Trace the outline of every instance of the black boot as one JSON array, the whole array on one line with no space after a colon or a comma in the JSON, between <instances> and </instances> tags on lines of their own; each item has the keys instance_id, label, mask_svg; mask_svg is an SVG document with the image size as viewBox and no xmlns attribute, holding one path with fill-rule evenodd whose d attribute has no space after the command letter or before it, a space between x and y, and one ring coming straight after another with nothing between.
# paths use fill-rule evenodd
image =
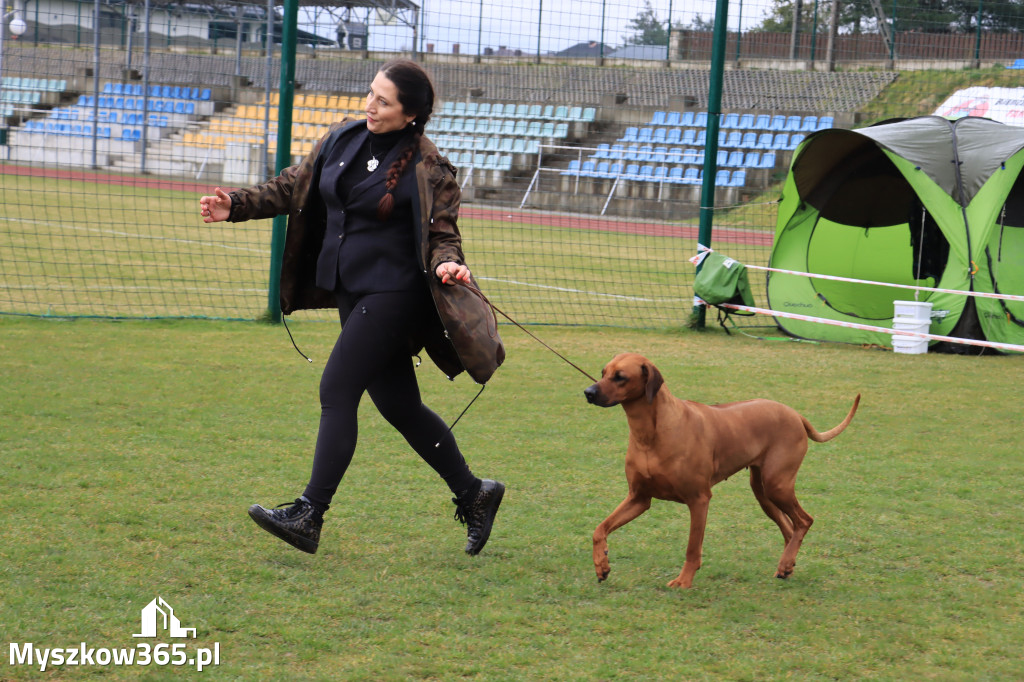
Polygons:
<instances>
[{"instance_id":1,"label":"black boot","mask_svg":"<svg viewBox=\"0 0 1024 682\"><path fill-rule=\"evenodd\" d=\"M464 550L471 555L476 555L483 549L490 535L494 519L503 497L505 487L502 483L484 478L480 484L478 491L474 493L472 489L461 493L451 500L456 504L455 518L467 526L467 544Z\"/></svg>"},{"instance_id":2,"label":"black boot","mask_svg":"<svg viewBox=\"0 0 1024 682\"><path fill-rule=\"evenodd\" d=\"M249 515L260 527L302 551L313 554L317 551L323 520L323 513L303 498L298 498L292 503L285 503L273 509L268 509L254 503L248 510Z\"/></svg>"}]
</instances>

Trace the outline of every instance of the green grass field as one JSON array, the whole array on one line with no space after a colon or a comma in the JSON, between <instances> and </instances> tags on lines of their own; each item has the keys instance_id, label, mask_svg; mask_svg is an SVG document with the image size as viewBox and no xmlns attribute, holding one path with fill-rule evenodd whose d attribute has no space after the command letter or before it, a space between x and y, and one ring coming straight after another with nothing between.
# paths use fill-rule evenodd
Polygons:
<instances>
[{"instance_id":1,"label":"green grass field","mask_svg":"<svg viewBox=\"0 0 1024 682\"><path fill-rule=\"evenodd\" d=\"M509 359L455 430L476 474L502 479L509 487L490 542L480 557L469 557L445 487L365 402L357 456L328 514L319 554L304 555L258 529L244 512L251 503L275 504L292 500L307 481L318 416L317 386L321 369L338 330L331 323L295 322L292 329L314 366L295 355L282 328L251 323L64 321L0 318L0 458L4 522L0 530L0 612L5 652L10 646L122 648L171 639L139 640L141 608L160 595L185 626L198 630L187 649L220 646L220 664L201 673L210 680L425 680L1016 680L1024 677L1021 649L1024 557L1018 394L1019 357L910 356L846 346L763 341L720 333L541 327L537 335L592 374L619 350L641 351L659 366L674 394L706 403L765 396L790 403L822 430L842 420L855 393L864 394L860 410L848 431L827 444L812 444L797 483L801 501L816 520L788 582L773 578L782 543L777 529L759 510L742 475L715 487L702 567L690 591L667 589L682 564L689 516L683 506L664 502L610 537L611 576L597 584L590 558L590 533L624 496L623 457L627 432L622 411L588 406L581 393L589 381L516 328L502 324ZM182 666L12 666L7 655L1 679L164 679L200 676ZM425 400L450 422L477 390L465 376L451 384L427 361L418 369Z\"/></svg>"}]
</instances>

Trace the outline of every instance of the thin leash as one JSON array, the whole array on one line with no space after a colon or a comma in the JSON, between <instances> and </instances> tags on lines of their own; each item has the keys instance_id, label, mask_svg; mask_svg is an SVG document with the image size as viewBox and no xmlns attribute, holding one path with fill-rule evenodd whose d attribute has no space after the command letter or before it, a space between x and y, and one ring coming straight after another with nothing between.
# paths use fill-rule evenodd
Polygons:
<instances>
[{"instance_id":1,"label":"thin leash","mask_svg":"<svg viewBox=\"0 0 1024 682\"><path fill-rule=\"evenodd\" d=\"M454 281L463 286L478 297L492 309L492 313L497 312L540 344L593 382L598 381L584 370L554 349L534 334L528 330L506 313L492 303L477 287L466 281L455 279ZM467 405L447 429L447 433L451 433L455 426L486 388L486 384L481 384L481 388L476 395ZM497 334L496 317L494 334ZM439 447L440 441L435 444L435 448Z\"/></svg>"},{"instance_id":2,"label":"thin leash","mask_svg":"<svg viewBox=\"0 0 1024 682\"><path fill-rule=\"evenodd\" d=\"M566 363L574 368L596 384L597 380L584 370L574 363L558 352L495 305L476 287L469 283L458 280L454 280L479 297L495 312L499 313L506 319L524 332Z\"/></svg>"}]
</instances>

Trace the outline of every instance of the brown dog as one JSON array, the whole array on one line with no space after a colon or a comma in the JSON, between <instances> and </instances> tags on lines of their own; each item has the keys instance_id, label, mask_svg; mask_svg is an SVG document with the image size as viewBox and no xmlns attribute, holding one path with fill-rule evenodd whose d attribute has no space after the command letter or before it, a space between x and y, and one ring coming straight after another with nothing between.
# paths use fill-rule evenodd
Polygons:
<instances>
[{"instance_id":1,"label":"brown dog","mask_svg":"<svg viewBox=\"0 0 1024 682\"><path fill-rule=\"evenodd\" d=\"M647 511L653 498L681 502L690 508L690 531L685 561L679 576L667 584L671 587L689 588L701 564L702 546L712 486L749 467L751 488L763 510L779 526L786 544L775 577L786 578L792 574L800 544L814 520L798 503L795 492L795 478L808 447L808 439L824 443L841 433L850 423L859 405L859 393L843 423L821 434L803 416L782 403L760 399L711 406L676 398L669 392L658 369L640 354L618 354L603 369L601 380L584 390L588 402L605 408L621 404L627 416L630 431L625 465L629 491L625 500L596 528L593 537L593 559L599 582L609 575L607 535Z\"/></svg>"}]
</instances>

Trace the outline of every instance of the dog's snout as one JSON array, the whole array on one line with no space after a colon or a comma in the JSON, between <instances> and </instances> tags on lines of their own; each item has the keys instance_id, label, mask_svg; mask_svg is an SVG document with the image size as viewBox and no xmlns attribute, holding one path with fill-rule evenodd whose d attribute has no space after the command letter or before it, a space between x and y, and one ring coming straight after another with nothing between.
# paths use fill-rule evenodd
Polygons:
<instances>
[{"instance_id":1,"label":"dog's snout","mask_svg":"<svg viewBox=\"0 0 1024 682\"><path fill-rule=\"evenodd\" d=\"M586 398L589 403L593 404L597 398L599 394L598 389L596 383L584 389L584 394Z\"/></svg>"}]
</instances>

